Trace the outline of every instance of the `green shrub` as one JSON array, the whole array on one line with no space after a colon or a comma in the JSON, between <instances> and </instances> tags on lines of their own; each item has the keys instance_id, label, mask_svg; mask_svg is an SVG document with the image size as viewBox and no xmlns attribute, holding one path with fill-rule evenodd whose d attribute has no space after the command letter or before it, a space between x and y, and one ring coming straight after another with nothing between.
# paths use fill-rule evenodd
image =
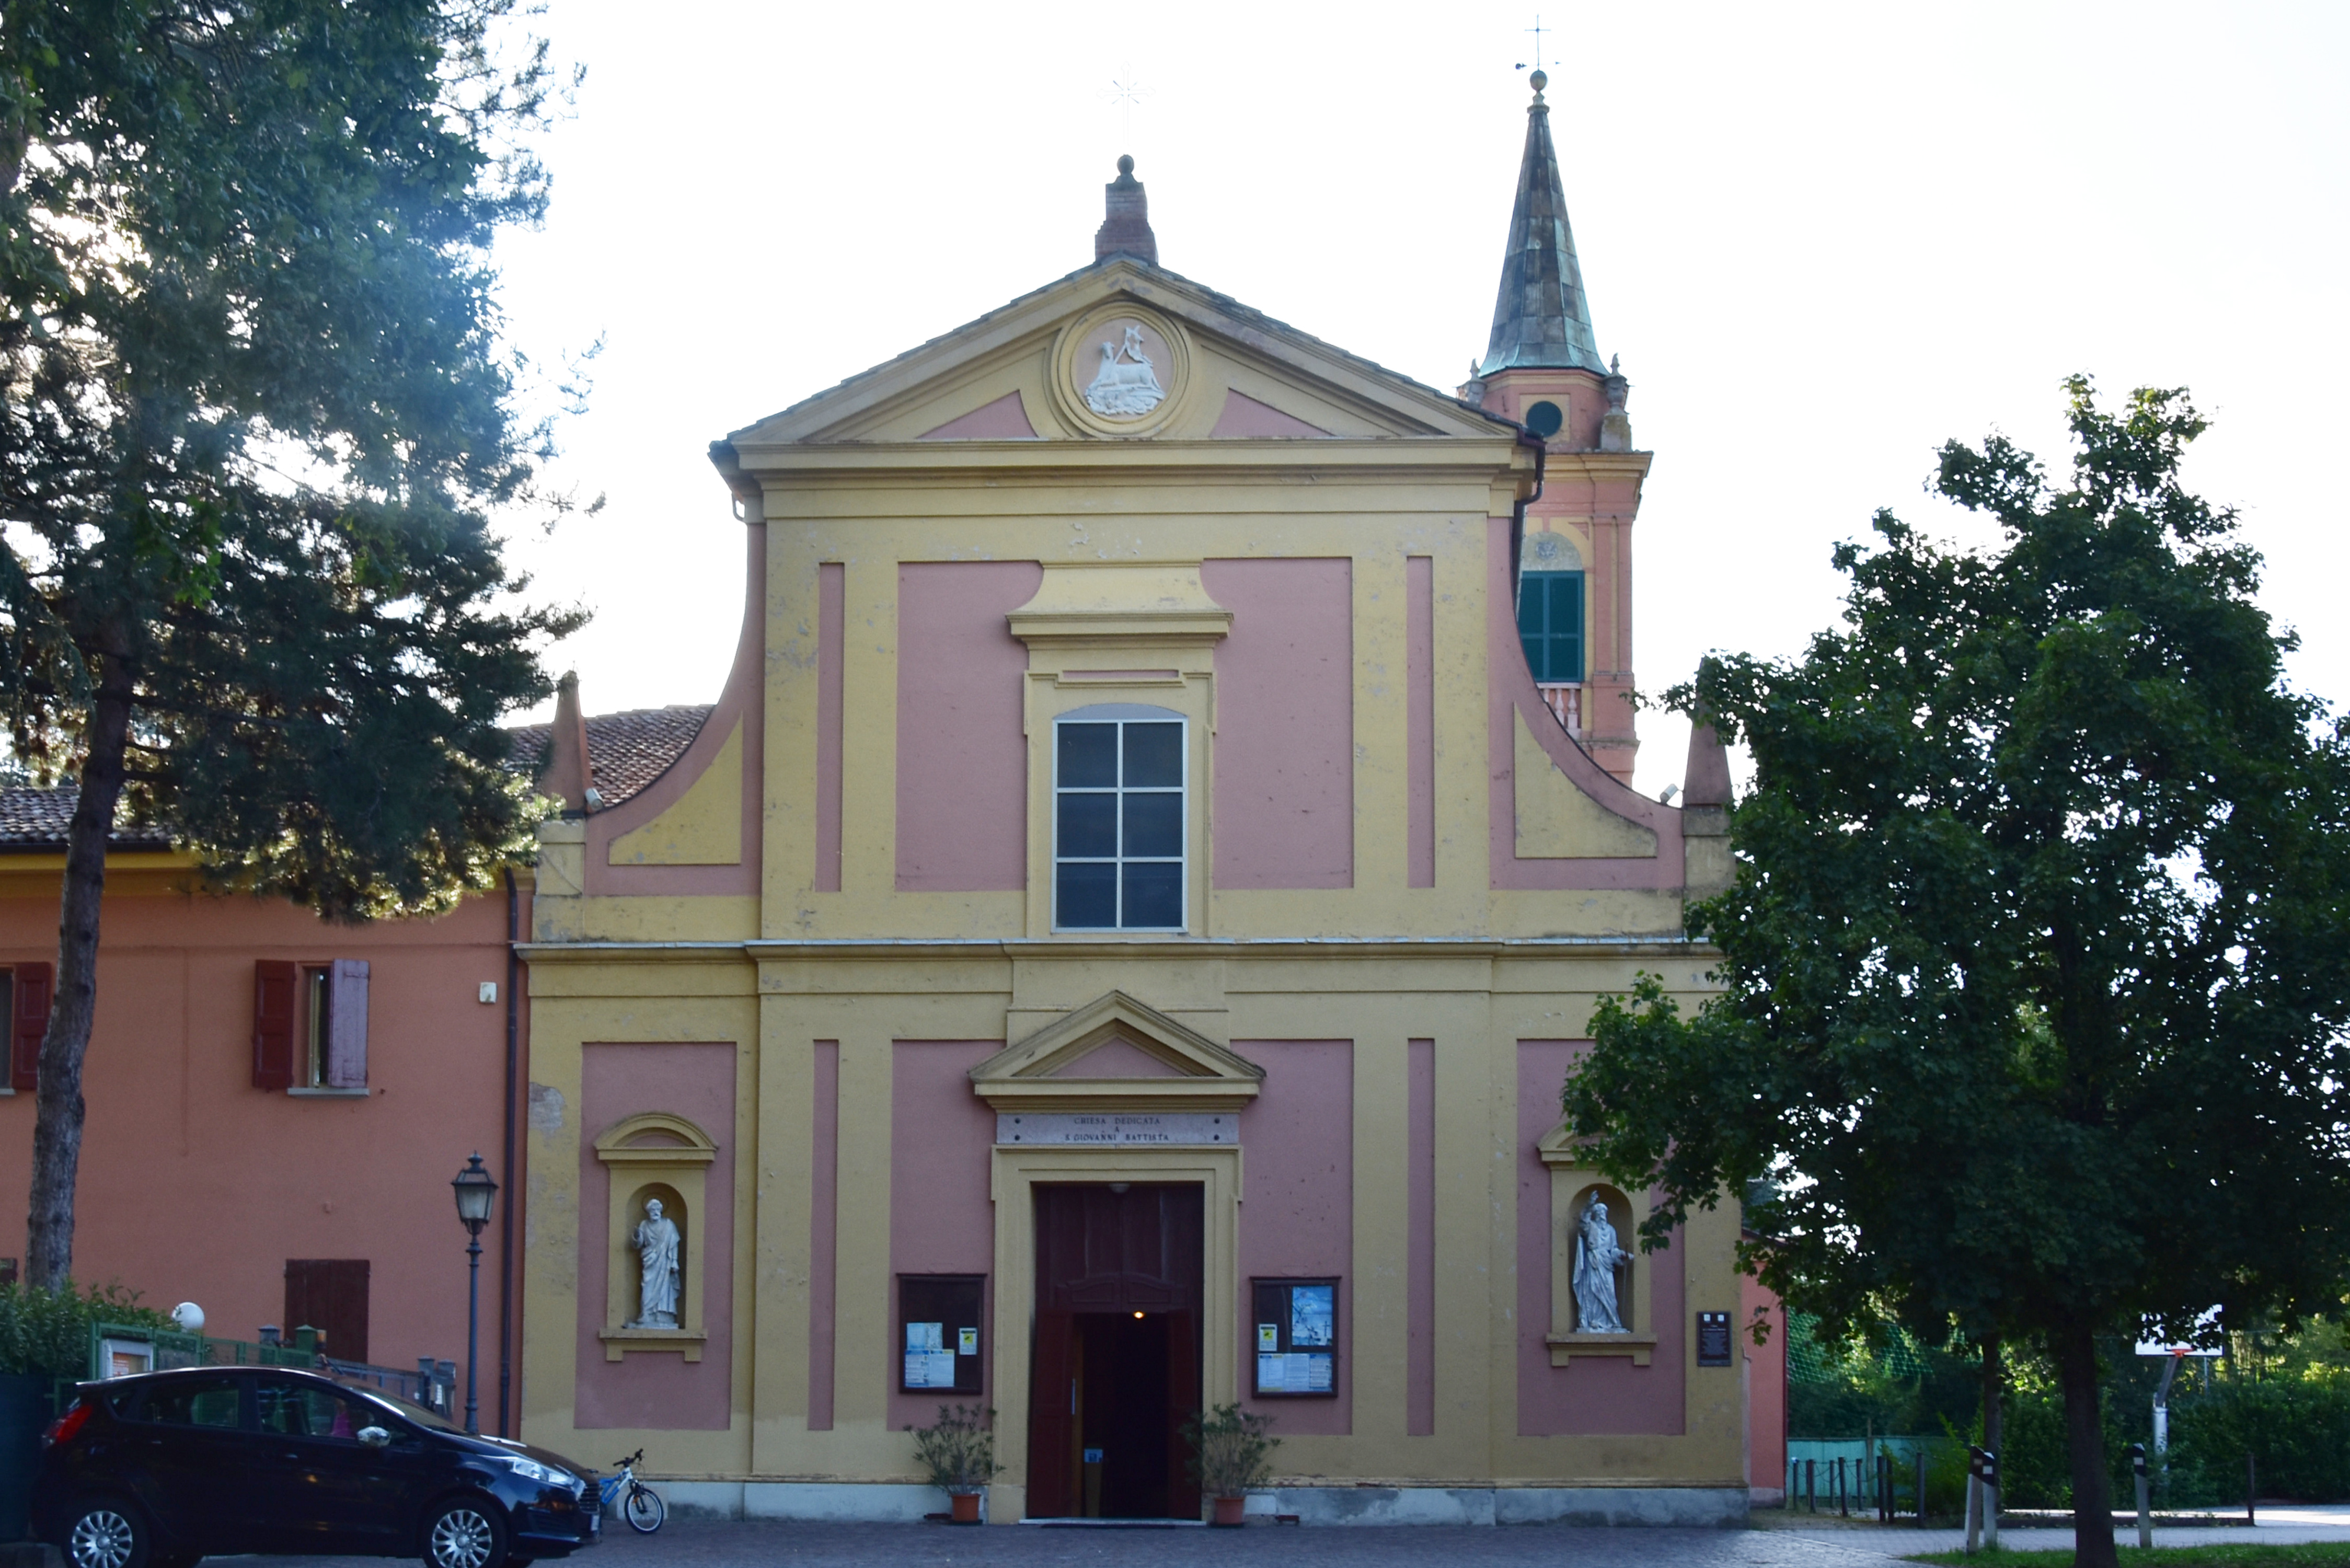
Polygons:
<instances>
[{"instance_id":1,"label":"green shrub","mask_svg":"<svg viewBox=\"0 0 2350 1568\"><path fill-rule=\"evenodd\" d=\"M1271 1475L1270 1455L1281 1440L1268 1436L1272 1417L1243 1410L1235 1404L1220 1405L1205 1415L1194 1415L1180 1429L1192 1452L1186 1468L1210 1497L1237 1496L1264 1484Z\"/></svg>"},{"instance_id":2,"label":"green shrub","mask_svg":"<svg viewBox=\"0 0 2350 1568\"><path fill-rule=\"evenodd\" d=\"M0 1374L36 1374L57 1378L81 1379L88 1377L92 1324L109 1323L171 1331L175 1326L165 1314L137 1305L137 1293L114 1283L78 1290L70 1283L56 1292L15 1282L0 1286Z\"/></svg>"},{"instance_id":3,"label":"green shrub","mask_svg":"<svg viewBox=\"0 0 2350 1568\"><path fill-rule=\"evenodd\" d=\"M936 1424L925 1428L906 1428L915 1435L916 1458L928 1475L931 1484L951 1493L972 1493L983 1488L1004 1468L994 1460L991 1423L995 1411L975 1405L941 1406Z\"/></svg>"},{"instance_id":4,"label":"green shrub","mask_svg":"<svg viewBox=\"0 0 2350 1568\"><path fill-rule=\"evenodd\" d=\"M2256 1459L2261 1494L2313 1502L2350 1500L2350 1376L2319 1376L2257 1381L2224 1380L2186 1400L2173 1401L2168 1490L2179 1502L2227 1506L2241 1504L2246 1489L2246 1453Z\"/></svg>"}]
</instances>

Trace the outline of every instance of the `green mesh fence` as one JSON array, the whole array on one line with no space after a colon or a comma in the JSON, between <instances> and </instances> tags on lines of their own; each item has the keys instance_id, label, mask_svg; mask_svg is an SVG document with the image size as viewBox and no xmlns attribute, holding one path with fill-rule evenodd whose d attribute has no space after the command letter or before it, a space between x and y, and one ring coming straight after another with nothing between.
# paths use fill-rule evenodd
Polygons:
<instances>
[{"instance_id":1,"label":"green mesh fence","mask_svg":"<svg viewBox=\"0 0 2350 1568\"><path fill-rule=\"evenodd\" d=\"M1845 1381L1862 1370L1877 1366L1896 1378L1923 1377L1929 1370L1920 1344L1905 1330L1895 1328L1881 1349L1822 1343L1817 1334L1819 1320L1815 1315L1792 1311L1788 1312L1788 1376L1791 1383L1826 1384Z\"/></svg>"}]
</instances>

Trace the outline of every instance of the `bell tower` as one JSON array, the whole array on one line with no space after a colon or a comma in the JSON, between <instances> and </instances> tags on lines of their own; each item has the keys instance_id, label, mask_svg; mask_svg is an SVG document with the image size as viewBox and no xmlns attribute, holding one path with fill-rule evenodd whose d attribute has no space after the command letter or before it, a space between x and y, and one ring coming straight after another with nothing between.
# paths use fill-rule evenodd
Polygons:
<instances>
[{"instance_id":1,"label":"bell tower","mask_svg":"<svg viewBox=\"0 0 2350 1568\"><path fill-rule=\"evenodd\" d=\"M1638 745L1634 715L1631 605L1633 525L1651 454L1633 450L1627 404L1629 382L1598 353L1568 217L1545 100L1546 73L1534 72L1526 138L1488 348L1459 395L1540 435L1546 447L1544 489L1527 509L1517 577L1520 639L1546 702L1558 721L1611 774L1629 784Z\"/></svg>"}]
</instances>

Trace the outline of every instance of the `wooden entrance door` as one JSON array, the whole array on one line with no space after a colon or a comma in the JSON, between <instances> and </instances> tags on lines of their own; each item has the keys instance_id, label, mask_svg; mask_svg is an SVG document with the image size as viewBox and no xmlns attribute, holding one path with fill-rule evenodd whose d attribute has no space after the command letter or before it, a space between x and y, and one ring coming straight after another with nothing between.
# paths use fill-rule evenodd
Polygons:
<instances>
[{"instance_id":1,"label":"wooden entrance door","mask_svg":"<svg viewBox=\"0 0 2350 1568\"><path fill-rule=\"evenodd\" d=\"M1188 1474L1180 1427L1198 1412L1201 1397L1200 1335L1203 1304L1203 1201L1199 1185L1040 1186L1035 1189L1037 1258L1035 1340L1032 1360L1028 1507L1031 1517L1072 1517L1087 1511L1088 1495L1104 1512L1198 1517L1200 1491ZM1102 1453L1087 1487L1088 1444ZM1134 1441L1138 1420L1151 1428L1145 1441Z\"/></svg>"}]
</instances>

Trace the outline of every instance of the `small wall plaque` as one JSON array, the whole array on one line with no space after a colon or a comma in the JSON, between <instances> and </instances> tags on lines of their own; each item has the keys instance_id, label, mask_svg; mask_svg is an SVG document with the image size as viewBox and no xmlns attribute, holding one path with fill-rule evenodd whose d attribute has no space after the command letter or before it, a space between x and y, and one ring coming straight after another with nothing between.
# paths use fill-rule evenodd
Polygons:
<instances>
[{"instance_id":1,"label":"small wall plaque","mask_svg":"<svg viewBox=\"0 0 2350 1568\"><path fill-rule=\"evenodd\" d=\"M1731 1314L1724 1312L1698 1312L1697 1316L1698 1365L1702 1367L1727 1367L1733 1365L1731 1323Z\"/></svg>"}]
</instances>

